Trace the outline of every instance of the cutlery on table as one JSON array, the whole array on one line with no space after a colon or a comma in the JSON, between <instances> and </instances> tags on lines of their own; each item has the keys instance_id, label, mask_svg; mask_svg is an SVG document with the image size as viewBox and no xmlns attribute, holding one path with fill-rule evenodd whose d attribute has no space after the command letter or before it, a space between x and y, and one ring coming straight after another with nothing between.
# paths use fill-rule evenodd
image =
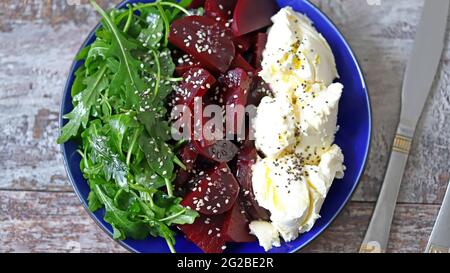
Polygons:
<instances>
[{"instance_id":1,"label":"cutlery on table","mask_svg":"<svg viewBox=\"0 0 450 273\"><path fill-rule=\"evenodd\" d=\"M447 186L446 194L438 215L436 222L433 229L425 252L428 253L450 253L450 187Z\"/></svg>"},{"instance_id":2,"label":"cutlery on table","mask_svg":"<svg viewBox=\"0 0 450 273\"><path fill-rule=\"evenodd\" d=\"M402 94L402 105L400 121L394 141L388 167L377 203L369 226L359 252L364 253L381 253L386 251L394 212L402 178L404 172L416 126L433 83L437 71L444 46L444 43L450 0L426 0L420 24L418 28L412 53L405 72Z\"/></svg>"}]
</instances>

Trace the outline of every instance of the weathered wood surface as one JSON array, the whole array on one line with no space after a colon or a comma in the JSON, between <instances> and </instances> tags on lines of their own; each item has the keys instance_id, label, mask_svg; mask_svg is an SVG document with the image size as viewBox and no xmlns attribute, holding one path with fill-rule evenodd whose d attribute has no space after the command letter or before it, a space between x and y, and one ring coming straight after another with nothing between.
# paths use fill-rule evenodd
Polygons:
<instances>
[{"instance_id":1,"label":"weathered wood surface","mask_svg":"<svg viewBox=\"0 0 450 273\"><path fill-rule=\"evenodd\" d=\"M0 4L0 169L0 251L68 251L73 250L90 251L124 251L121 247L110 240L83 211L67 179L58 146L54 143L59 132L57 120L61 95L67 73L75 53L91 29L97 23L98 17L88 5L67 5L77 0L2 0ZM331 251L353 252L358 249L369 220L372 209L382 182L399 115L403 72L411 50L423 0L382 0L378 1L348 0L339 1L325 0L313 0L336 24L348 40L359 59L366 78L371 97L373 114L373 133L370 157L362 181L350 204L329 230L304 251L314 252ZM448 118L450 114L449 69L450 48L448 38L439 73L419 124L399 197L399 202L390 243L390 251L410 252L423 250L450 176L450 123ZM117 1L98 1L107 6Z\"/></svg>"},{"instance_id":2,"label":"weathered wood surface","mask_svg":"<svg viewBox=\"0 0 450 273\"><path fill-rule=\"evenodd\" d=\"M0 214L0 252L90 252L94 251L109 252L121 252L126 251L111 239L106 236L100 228L96 226L83 209L74 193L29 192L17 191L0 191L0 207L2 211L8 211L8 214ZM325 233L301 252L353 252L357 251L361 242L373 208L373 204L367 203L354 202L345 208L343 212ZM419 252L424 250L435 217L439 209L439 205L400 204L396 211L389 249L398 252Z\"/></svg>"}]
</instances>

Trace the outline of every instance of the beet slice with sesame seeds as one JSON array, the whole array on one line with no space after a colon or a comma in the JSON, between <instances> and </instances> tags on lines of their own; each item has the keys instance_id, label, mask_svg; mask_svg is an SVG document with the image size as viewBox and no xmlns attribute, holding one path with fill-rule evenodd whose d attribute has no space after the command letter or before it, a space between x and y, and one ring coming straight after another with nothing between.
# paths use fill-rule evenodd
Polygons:
<instances>
[{"instance_id":1,"label":"beet slice with sesame seeds","mask_svg":"<svg viewBox=\"0 0 450 273\"><path fill-rule=\"evenodd\" d=\"M230 161L234 158L238 151L238 147L232 142L228 140L209 141L203 140L194 140L193 142L196 150L203 156L213 161L225 163Z\"/></svg>"},{"instance_id":2,"label":"beet slice with sesame seeds","mask_svg":"<svg viewBox=\"0 0 450 273\"><path fill-rule=\"evenodd\" d=\"M272 92L270 87L261 77L257 76L258 77L254 77L252 86L249 93L247 101L247 105L253 105L258 106L260 103L263 97L271 95Z\"/></svg>"},{"instance_id":3,"label":"beet slice with sesame seeds","mask_svg":"<svg viewBox=\"0 0 450 273\"><path fill-rule=\"evenodd\" d=\"M234 36L233 41L235 45L236 51L243 53L247 52L255 41L256 37L255 33L251 33L246 35L235 37Z\"/></svg>"},{"instance_id":4,"label":"beet slice with sesame seeds","mask_svg":"<svg viewBox=\"0 0 450 273\"><path fill-rule=\"evenodd\" d=\"M201 68L202 66L201 62L196 59L192 55L180 52L181 51L177 51L172 54L173 58L174 59L176 64L175 73L177 76L182 77L184 73L185 73L191 69L196 68Z\"/></svg>"},{"instance_id":5,"label":"beet slice with sesame seeds","mask_svg":"<svg viewBox=\"0 0 450 273\"><path fill-rule=\"evenodd\" d=\"M236 178L239 183L241 191L239 195L243 205L244 209L253 220L269 220L270 216L268 211L261 207L257 202L254 195L252 183L252 166L256 163L257 157L257 151L254 145L254 141L246 140L242 146L239 152L237 157L236 172Z\"/></svg>"},{"instance_id":6,"label":"beet slice with sesame seeds","mask_svg":"<svg viewBox=\"0 0 450 273\"><path fill-rule=\"evenodd\" d=\"M194 178L194 186L191 192L187 194L181 203L183 206L187 206L205 215L216 215L225 213L232 208L236 201L240 189L237 181L226 163L220 163L210 170L206 172L200 172L196 178Z\"/></svg>"},{"instance_id":7,"label":"beet slice with sesame seeds","mask_svg":"<svg viewBox=\"0 0 450 273\"><path fill-rule=\"evenodd\" d=\"M235 55L235 48L231 36L231 31L225 28L222 23L218 22L211 18L206 16L188 16L176 20L170 25L169 42L183 51L190 54L211 70L215 72L219 72L223 73L227 71Z\"/></svg>"},{"instance_id":8,"label":"beet slice with sesame seeds","mask_svg":"<svg viewBox=\"0 0 450 273\"><path fill-rule=\"evenodd\" d=\"M179 154L181 158L181 160L185 165L187 170L193 170L195 165L196 160L198 156L198 154L195 149L192 143L193 142L189 142L181 149Z\"/></svg>"},{"instance_id":9,"label":"beet slice with sesame seeds","mask_svg":"<svg viewBox=\"0 0 450 273\"><path fill-rule=\"evenodd\" d=\"M184 233L187 239L191 241L195 244L206 253L222 253L225 248L226 238L222 234L222 228L224 223L225 217L224 215L200 215L193 224L189 225L178 225L179 229Z\"/></svg>"},{"instance_id":10,"label":"beet slice with sesame seeds","mask_svg":"<svg viewBox=\"0 0 450 273\"><path fill-rule=\"evenodd\" d=\"M256 237L250 234L249 225L250 221L247 216L245 209L239 197L232 209L227 212L225 217L225 221L223 227L222 232L228 242L234 242L239 243L252 242L256 241Z\"/></svg>"},{"instance_id":11,"label":"beet slice with sesame seeds","mask_svg":"<svg viewBox=\"0 0 450 273\"><path fill-rule=\"evenodd\" d=\"M232 18L234 10L237 0L206 0L204 5L205 11L205 15L206 15L215 19L216 20L221 20L226 21Z\"/></svg>"},{"instance_id":12,"label":"beet slice with sesame seeds","mask_svg":"<svg viewBox=\"0 0 450 273\"><path fill-rule=\"evenodd\" d=\"M247 61L242 55L238 53L235 57L231 65L231 67L232 69L237 68L241 68L247 72L248 73L254 75L256 72L255 68L247 62Z\"/></svg>"},{"instance_id":13,"label":"beet slice with sesame seeds","mask_svg":"<svg viewBox=\"0 0 450 273\"><path fill-rule=\"evenodd\" d=\"M234 11L232 27L235 36L240 36L263 28L271 25L271 17L276 13L278 9L277 4L275 0L258 0L257 4L252 0L238 0Z\"/></svg>"},{"instance_id":14,"label":"beet slice with sesame seeds","mask_svg":"<svg viewBox=\"0 0 450 273\"><path fill-rule=\"evenodd\" d=\"M248 74L241 68L236 68L229 71L224 75L219 78L219 82L222 87L226 90L223 96L223 100L227 110L226 113L226 121L233 121L234 125L232 128L227 128L227 133L235 134L242 131L245 120L245 107L247 104L247 98L249 89L252 81ZM244 111L240 114L239 111Z\"/></svg>"},{"instance_id":15,"label":"beet slice with sesame seeds","mask_svg":"<svg viewBox=\"0 0 450 273\"><path fill-rule=\"evenodd\" d=\"M186 167L186 170L182 169L179 169L174 184L176 188L180 188L184 186L188 180L192 177L192 170L194 169L198 154L195 149L192 143L193 142L189 142L180 150L179 155L180 159Z\"/></svg>"},{"instance_id":16,"label":"beet slice with sesame seeds","mask_svg":"<svg viewBox=\"0 0 450 273\"><path fill-rule=\"evenodd\" d=\"M214 128L215 123L207 123L212 118L204 117L204 116L200 119L196 119L196 113L197 109L194 109L192 128L191 132L192 134L191 138L195 149L199 154L208 159L213 161L222 163L231 161L235 156L239 149L234 143L228 140L224 139L225 135L221 128ZM215 102L207 95L203 101L203 106L208 105ZM210 136L205 135L205 132L211 132L215 134Z\"/></svg>"},{"instance_id":17,"label":"beet slice with sesame seeds","mask_svg":"<svg viewBox=\"0 0 450 273\"><path fill-rule=\"evenodd\" d=\"M252 63L254 67L258 70L261 69L261 65L263 58L263 53L265 49L267 43L268 35L265 33L258 33L256 37L256 41L253 53L253 61Z\"/></svg>"},{"instance_id":18,"label":"beet slice with sesame seeds","mask_svg":"<svg viewBox=\"0 0 450 273\"><path fill-rule=\"evenodd\" d=\"M179 86L175 90L175 105L182 104L191 107L193 104L195 97L201 97L216 83L216 79L206 69L200 68L192 68L183 74L183 80Z\"/></svg>"}]
</instances>

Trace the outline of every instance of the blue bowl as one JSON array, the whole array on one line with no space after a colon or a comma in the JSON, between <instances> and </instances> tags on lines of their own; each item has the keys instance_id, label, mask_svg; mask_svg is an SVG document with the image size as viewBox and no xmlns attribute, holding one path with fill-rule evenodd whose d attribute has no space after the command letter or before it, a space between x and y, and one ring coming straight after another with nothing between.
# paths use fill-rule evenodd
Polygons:
<instances>
[{"instance_id":1,"label":"blue bowl","mask_svg":"<svg viewBox=\"0 0 450 273\"><path fill-rule=\"evenodd\" d=\"M371 114L369 97L362 72L352 51L342 35L329 19L316 7L305 0L277 0L279 7L291 6L295 10L305 14L313 21L315 26L330 44L336 59L337 67L340 77L340 81L344 86L343 96L341 100L338 121L340 128L336 137L336 143L342 148L345 158L345 164L347 168L344 179L335 181L321 209L321 217L315 224L311 231L302 235L295 241L288 243L283 243L281 247L272 249L270 253L284 253L295 252L305 246L322 233L336 217L347 203L358 184L364 170L369 151L371 132ZM103 220L104 210L102 209L92 213L87 209L87 199L89 191L88 185L79 167L81 158L76 152L77 146L75 142L71 141L61 145L66 169L70 180L83 205L99 226L112 237L112 227ZM119 242L124 247L134 252L153 253L165 253L170 252L163 239L150 237L140 241L129 239ZM60 113L60 121L61 127L67 122L61 117L72 110L71 88L74 80L74 73L82 63L78 61L73 63L64 91ZM265 252L256 242L229 245L226 252L231 253L254 253ZM200 249L192 243L184 238L183 234L177 234L175 249L179 253L202 253ZM81 48L95 41L95 30L93 30ZM127 3L142 2L153 2L142 0L123 1L118 7L124 7Z\"/></svg>"}]
</instances>

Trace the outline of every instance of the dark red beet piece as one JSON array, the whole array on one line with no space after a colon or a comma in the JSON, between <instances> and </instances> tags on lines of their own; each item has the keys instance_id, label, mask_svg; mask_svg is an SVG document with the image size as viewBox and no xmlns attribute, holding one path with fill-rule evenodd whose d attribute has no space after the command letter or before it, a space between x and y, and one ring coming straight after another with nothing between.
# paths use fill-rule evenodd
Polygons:
<instances>
[{"instance_id":1,"label":"dark red beet piece","mask_svg":"<svg viewBox=\"0 0 450 273\"><path fill-rule=\"evenodd\" d=\"M192 0L192 1L188 8L190 9L194 9L199 8L204 6L205 0Z\"/></svg>"},{"instance_id":2,"label":"dark red beet piece","mask_svg":"<svg viewBox=\"0 0 450 273\"><path fill-rule=\"evenodd\" d=\"M242 111L245 110L245 106L247 105L247 97L251 82L251 79L247 73L241 68L237 68L227 72L226 74L219 78L219 82L222 87L226 89L225 94L224 92L223 97L224 105L228 106L226 112L227 116L227 120L234 120L234 126L231 128L227 128L227 133L238 133L242 127L245 121L245 111L239 115L238 110ZM234 111L229 111L228 108L231 110L236 110Z\"/></svg>"},{"instance_id":3,"label":"dark red beet piece","mask_svg":"<svg viewBox=\"0 0 450 273\"><path fill-rule=\"evenodd\" d=\"M223 73L227 71L235 55L235 48L231 37L231 33L219 22L206 16L188 16L174 21L171 25L169 39L170 43L187 53L188 53L197 59L209 69L214 71Z\"/></svg>"},{"instance_id":4,"label":"dark red beet piece","mask_svg":"<svg viewBox=\"0 0 450 273\"><path fill-rule=\"evenodd\" d=\"M237 146L230 141L226 140L220 140L210 144L203 144L202 141L194 141L195 149L202 155L209 159L213 160L217 162L228 162L232 160L236 154L237 154L238 150Z\"/></svg>"},{"instance_id":5,"label":"dark red beet piece","mask_svg":"<svg viewBox=\"0 0 450 273\"><path fill-rule=\"evenodd\" d=\"M207 70L200 68L192 68L183 74L183 80L179 86L175 90L175 104L177 105L182 104L191 107L194 101L194 97L201 97L215 84L216 80Z\"/></svg>"},{"instance_id":6,"label":"dark red beet piece","mask_svg":"<svg viewBox=\"0 0 450 273\"><path fill-rule=\"evenodd\" d=\"M222 234L222 228L224 223L225 217L224 215L216 215L212 216L200 215L193 224L189 225L180 225L179 228L185 235L187 239L191 241L195 244L206 253L222 253L225 248L226 238Z\"/></svg>"},{"instance_id":7,"label":"dark red beet piece","mask_svg":"<svg viewBox=\"0 0 450 273\"><path fill-rule=\"evenodd\" d=\"M195 165L195 162L198 156L198 154L195 150L194 146L193 146L192 142L188 142L181 150L180 153L180 157L181 161L185 164L187 170L193 170Z\"/></svg>"},{"instance_id":8,"label":"dark red beet piece","mask_svg":"<svg viewBox=\"0 0 450 273\"><path fill-rule=\"evenodd\" d=\"M209 127L215 125L215 123L207 123L211 118L202 115L199 121L196 115L197 110L194 106L191 135L195 149L199 154L210 160L217 162L228 162L232 160L238 151L237 146L230 141L225 139L225 134L222 128ZM205 96L203 100L203 107L212 103L218 103L209 96ZM206 135L205 132L210 132L214 135Z\"/></svg>"},{"instance_id":9,"label":"dark red beet piece","mask_svg":"<svg viewBox=\"0 0 450 273\"><path fill-rule=\"evenodd\" d=\"M201 62L196 59L192 56L178 51L180 53L172 54L176 64L175 73L175 74L180 77L185 73L191 69L194 68L198 68L202 67L202 66Z\"/></svg>"},{"instance_id":10,"label":"dark red beet piece","mask_svg":"<svg viewBox=\"0 0 450 273\"><path fill-rule=\"evenodd\" d=\"M265 49L267 43L268 35L265 33L258 33L256 38L256 42L253 54L253 65L257 70L261 69L261 65L263 58L263 53Z\"/></svg>"},{"instance_id":11,"label":"dark red beet piece","mask_svg":"<svg viewBox=\"0 0 450 273\"><path fill-rule=\"evenodd\" d=\"M177 177L174 184L176 188L180 188L184 186L187 181L191 178L192 174L192 170L194 169L196 160L197 160L198 154L195 150L193 145L192 142L189 142L180 150L179 155L180 159L186 167L186 170L180 169L179 169L177 173Z\"/></svg>"},{"instance_id":12,"label":"dark red beet piece","mask_svg":"<svg viewBox=\"0 0 450 273\"><path fill-rule=\"evenodd\" d=\"M209 171L198 173L198 177L194 178L194 188L185 197L181 203L183 206L187 206L205 215L213 215L222 214L231 209L235 203L240 189L237 181L226 163L222 163L217 165Z\"/></svg>"},{"instance_id":13,"label":"dark red beet piece","mask_svg":"<svg viewBox=\"0 0 450 273\"><path fill-rule=\"evenodd\" d=\"M225 222L223 228L223 233L225 237L228 242L235 242L240 243L251 242L256 241L256 237L250 234L249 225L249 219L247 218L245 209L242 203L239 198L238 199L232 209L227 212L225 218Z\"/></svg>"},{"instance_id":14,"label":"dark red beet piece","mask_svg":"<svg viewBox=\"0 0 450 273\"><path fill-rule=\"evenodd\" d=\"M278 8L275 0L258 0L256 5L255 0L238 0L236 7L234 11L232 27L235 36L240 36L263 28L271 25L271 17L277 12Z\"/></svg>"},{"instance_id":15,"label":"dark red beet piece","mask_svg":"<svg viewBox=\"0 0 450 273\"><path fill-rule=\"evenodd\" d=\"M243 53L248 51L252 45L255 41L255 37L254 33L251 33L249 34L233 38L233 41L235 45L236 51Z\"/></svg>"},{"instance_id":16,"label":"dark red beet piece","mask_svg":"<svg viewBox=\"0 0 450 273\"><path fill-rule=\"evenodd\" d=\"M217 17L221 20L226 21L232 18L234 10L237 0L206 0L204 5L205 11L205 15L206 15L213 18L213 19L218 20Z\"/></svg>"},{"instance_id":17,"label":"dark red beet piece","mask_svg":"<svg viewBox=\"0 0 450 273\"><path fill-rule=\"evenodd\" d=\"M260 77L258 76L253 79L253 85L250 92L249 93L247 101L247 105L253 105L258 106L260 103L263 97L271 94L271 91L270 86Z\"/></svg>"},{"instance_id":18,"label":"dark red beet piece","mask_svg":"<svg viewBox=\"0 0 450 273\"><path fill-rule=\"evenodd\" d=\"M238 53L232 63L231 66L232 69L237 68L241 68L247 72L248 73L254 75L256 72L252 65L249 64L245 58L244 58Z\"/></svg>"},{"instance_id":19,"label":"dark red beet piece","mask_svg":"<svg viewBox=\"0 0 450 273\"><path fill-rule=\"evenodd\" d=\"M257 152L253 142L247 140L242 146L238 154L237 161L236 179L239 183L241 187L240 197L245 211L250 215L253 220L270 220L269 212L260 206L255 199L252 184L252 167L255 163L257 159Z\"/></svg>"}]
</instances>

